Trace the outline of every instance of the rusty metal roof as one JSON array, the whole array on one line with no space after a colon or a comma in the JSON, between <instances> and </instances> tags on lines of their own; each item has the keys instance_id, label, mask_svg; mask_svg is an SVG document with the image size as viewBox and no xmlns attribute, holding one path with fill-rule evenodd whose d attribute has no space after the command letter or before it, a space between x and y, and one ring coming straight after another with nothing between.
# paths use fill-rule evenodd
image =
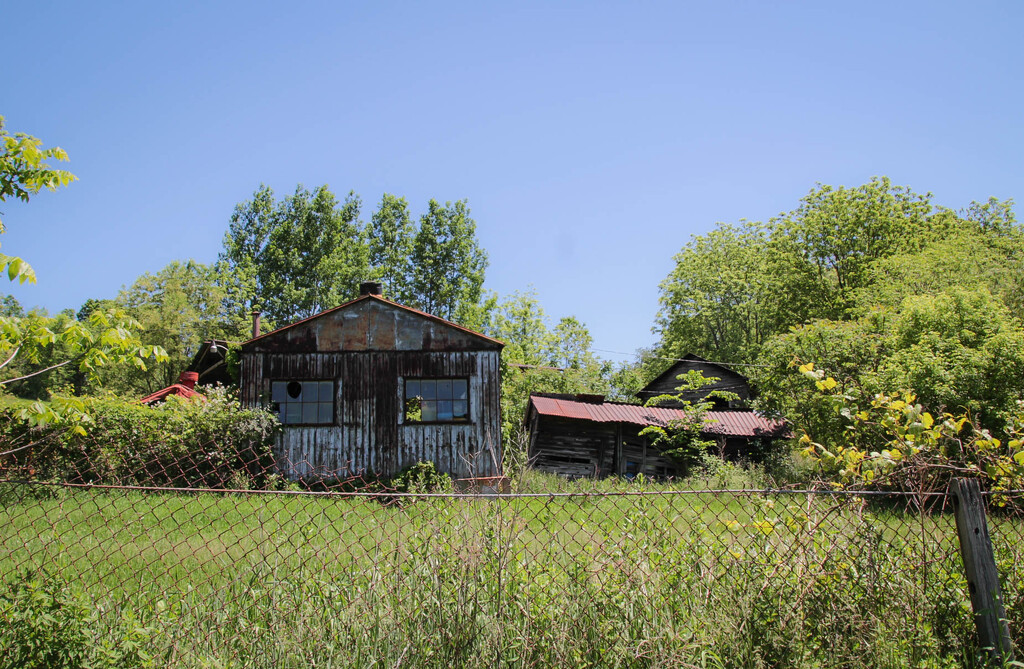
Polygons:
<instances>
[{"instance_id":1,"label":"rusty metal roof","mask_svg":"<svg viewBox=\"0 0 1024 669\"><path fill-rule=\"evenodd\" d=\"M398 308L460 331L503 348L505 343L461 325L429 313L412 308L373 294L363 295L344 303L313 315L244 341L241 345L246 348L253 342L265 339L289 329L320 318L328 314L338 311L367 300L374 300Z\"/></svg>"},{"instance_id":2,"label":"rusty metal roof","mask_svg":"<svg viewBox=\"0 0 1024 669\"><path fill-rule=\"evenodd\" d=\"M536 395L530 395L530 406L540 415L604 423L626 423L644 426L666 426L672 420L684 419L686 415L681 409L658 407L646 407L641 405L607 402L582 401L571 396ZM788 431L784 421L769 419L749 410L729 410L725 411L708 411L705 416L705 433L739 437L788 437Z\"/></svg>"}]
</instances>

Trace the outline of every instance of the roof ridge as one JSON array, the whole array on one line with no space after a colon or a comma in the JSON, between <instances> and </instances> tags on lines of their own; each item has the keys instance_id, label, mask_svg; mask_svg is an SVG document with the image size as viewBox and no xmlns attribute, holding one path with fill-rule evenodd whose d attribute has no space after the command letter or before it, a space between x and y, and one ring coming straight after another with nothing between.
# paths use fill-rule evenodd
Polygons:
<instances>
[{"instance_id":1,"label":"roof ridge","mask_svg":"<svg viewBox=\"0 0 1024 669\"><path fill-rule=\"evenodd\" d=\"M409 312L456 329L468 334L496 344L503 347L506 343L438 316L389 300L378 295L366 294L353 299L336 306L317 313L242 342L241 346L245 346L270 336L338 311L365 300L374 300Z\"/></svg>"}]
</instances>

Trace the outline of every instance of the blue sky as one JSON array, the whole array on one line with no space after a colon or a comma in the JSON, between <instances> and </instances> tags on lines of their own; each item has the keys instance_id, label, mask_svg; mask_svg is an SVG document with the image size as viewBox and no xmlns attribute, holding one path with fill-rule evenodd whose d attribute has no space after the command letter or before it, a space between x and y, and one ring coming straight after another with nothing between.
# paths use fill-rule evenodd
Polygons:
<instances>
[{"instance_id":1,"label":"blue sky","mask_svg":"<svg viewBox=\"0 0 1024 669\"><path fill-rule=\"evenodd\" d=\"M936 203L956 209L989 197L1022 199L1024 61L1020 39L1024 7L1020 2L718 2L517 2L72 3L38 1L0 6L5 61L0 106L10 132L26 132L67 150L79 181L56 193L41 193L28 204L5 202L3 251L31 261L40 283L9 288L24 305L76 309L87 299L111 297L145 271L155 272L174 259L215 260L233 207L265 182L283 196L301 184L360 194L367 219L384 191L406 196L418 216L429 199L468 199L490 262L486 286L502 294L533 287L551 318L574 315L590 326L598 350L630 352L652 343L659 284L689 236L706 233L719 221L762 220L792 208L817 183L856 186L879 174L933 196Z\"/></svg>"}]
</instances>

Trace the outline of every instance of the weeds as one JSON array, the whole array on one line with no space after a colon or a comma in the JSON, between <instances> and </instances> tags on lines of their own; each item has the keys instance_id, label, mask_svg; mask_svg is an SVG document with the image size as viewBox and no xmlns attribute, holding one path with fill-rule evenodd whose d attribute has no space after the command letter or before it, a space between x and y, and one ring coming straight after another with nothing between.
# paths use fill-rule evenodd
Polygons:
<instances>
[{"instance_id":1,"label":"weeds","mask_svg":"<svg viewBox=\"0 0 1024 669\"><path fill-rule=\"evenodd\" d=\"M950 517L884 509L875 513L858 500L763 493L673 492L677 486L637 482L566 483L565 491L596 486L600 495L489 498L431 497L398 506L381 506L372 497L181 494L69 491L58 498L20 497L0 509L0 571L12 584L2 610L21 626L13 638L72 657L87 651L91 662L152 662L174 667L380 667L697 666L748 667L973 666L973 627ZM993 527L1001 568L1014 574L1022 561L1018 521L1002 517ZM1012 630L1020 630L1021 584L1011 576L1005 585ZM55 574L49 586L18 575L24 567L46 567ZM46 622L58 615L60 634ZM655 495L615 495L642 489ZM69 594L68 582L89 598Z\"/></svg>"}]
</instances>

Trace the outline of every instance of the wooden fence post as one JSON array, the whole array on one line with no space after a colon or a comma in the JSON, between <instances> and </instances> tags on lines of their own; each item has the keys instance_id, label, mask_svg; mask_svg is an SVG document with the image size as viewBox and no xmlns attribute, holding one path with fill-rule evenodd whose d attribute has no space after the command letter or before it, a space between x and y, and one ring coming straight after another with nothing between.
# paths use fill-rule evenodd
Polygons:
<instances>
[{"instance_id":1,"label":"wooden fence post","mask_svg":"<svg viewBox=\"0 0 1024 669\"><path fill-rule=\"evenodd\" d=\"M986 520L986 512L978 481L973 479L956 479L953 483L956 526L977 630L981 646L993 660L1008 661L1013 659L1013 650L1006 618L991 541Z\"/></svg>"}]
</instances>

